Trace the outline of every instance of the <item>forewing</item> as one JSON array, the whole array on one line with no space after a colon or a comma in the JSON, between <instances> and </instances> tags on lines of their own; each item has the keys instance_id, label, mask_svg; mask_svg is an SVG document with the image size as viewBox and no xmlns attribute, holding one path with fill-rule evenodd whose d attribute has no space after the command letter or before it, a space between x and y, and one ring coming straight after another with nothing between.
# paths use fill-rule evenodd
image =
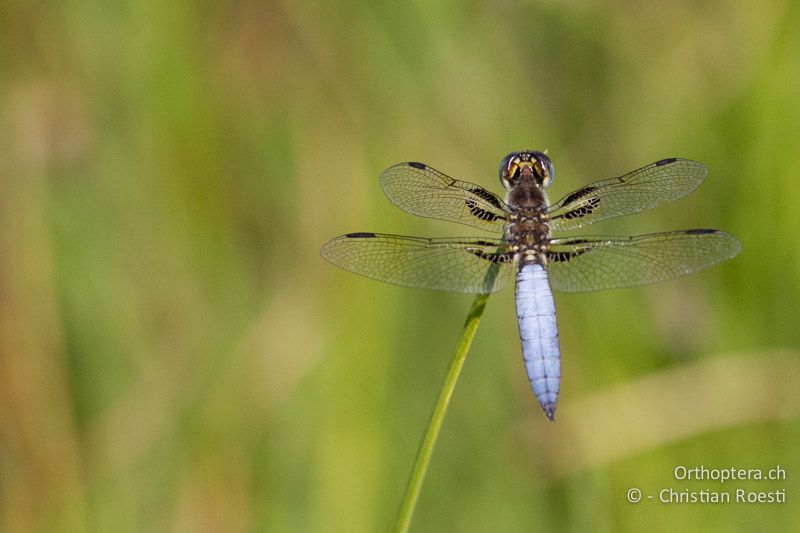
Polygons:
<instances>
[{"instance_id":1,"label":"forewing","mask_svg":"<svg viewBox=\"0 0 800 533\"><path fill-rule=\"evenodd\" d=\"M321 252L324 258L342 268L373 279L397 285L420 288L473 293L487 293L502 289L508 282L513 271L514 258L507 245L498 239L437 238L433 239L371 233L352 233L335 238L323 246Z\"/></svg>"},{"instance_id":2,"label":"forewing","mask_svg":"<svg viewBox=\"0 0 800 533\"><path fill-rule=\"evenodd\" d=\"M422 163L408 162L395 165L385 170L381 176L381 185L389 200L406 212L419 216L456 222L499 234L502 230L507 215L505 204L497 195L475 184L456 180Z\"/></svg>"},{"instance_id":3,"label":"forewing","mask_svg":"<svg viewBox=\"0 0 800 533\"><path fill-rule=\"evenodd\" d=\"M598 221L629 214L652 208L665 201L675 200L692 192L703 180L707 173L707 168L699 162L678 158L671 158L656 162L622 176L590 184L566 196L548 209L551 221L551 229L555 231L567 231Z\"/></svg>"},{"instance_id":4,"label":"forewing","mask_svg":"<svg viewBox=\"0 0 800 533\"><path fill-rule=\"evenodd\" d=\"M578 237L553 240L547 256L547 269L551 286L559 291L576 292L628 287L658 282L700 270L733 257L740 251L741 246L737 239L723 231L697 229L628 237Z\"/></svg>"}]
</instances>

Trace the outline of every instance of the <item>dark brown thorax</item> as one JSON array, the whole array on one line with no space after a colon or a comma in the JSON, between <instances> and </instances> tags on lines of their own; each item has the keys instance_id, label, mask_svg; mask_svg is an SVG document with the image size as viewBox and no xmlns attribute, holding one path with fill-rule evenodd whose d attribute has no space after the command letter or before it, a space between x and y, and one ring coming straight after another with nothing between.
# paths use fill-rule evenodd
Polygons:
<instances>
[{"instance_id":1,"label":"dark brown thorax","mask_svg":"<svg viewBox=\"0 0 800 533\"><path fill-rule=\"evenodd\" d=\"M507 190L506 202L512 212L505 229L505 236L518 256L521 263L535 263L544 264L548 245L549 229L547 209L548 203L544 190L553 179L553 167L548 157L543 152L523 151L510 154L504 158L500 168L500 179Z\"/></svg>"}]
</instances>

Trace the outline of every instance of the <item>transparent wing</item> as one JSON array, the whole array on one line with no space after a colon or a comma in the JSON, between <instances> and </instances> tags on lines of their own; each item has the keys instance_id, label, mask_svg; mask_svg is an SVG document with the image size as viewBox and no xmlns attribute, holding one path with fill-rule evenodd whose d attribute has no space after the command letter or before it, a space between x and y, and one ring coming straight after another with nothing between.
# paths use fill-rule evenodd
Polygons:
<instances>
[{"instance_id":1,"label":"transparent wing","mask_svg":"<svg viewBox=\"0 0 800 533\"><path fill-rule=\"evenodd\" d=\"M457 222L488 231L500 234L506 219L506 204L495 194L475 184L456 180L422 163L409 162L395 165L384 171L381 176L381 185L389 200L404 211L419 216Z\"/></svg>"},{"instance_id":2,"label":"transparent wing","mask_svg":"<svg viewBox=\"0 0 800 533\"><path fill-rule=\"evenodd\" d=\"M335 238L324 245L321 250L322 256L339 267L370 278L393 284L411 287L473 293L487 293L502 289L512 276L514 258L507 246L498 239L437 238L433 239L370 233L352 233Z\"/></svg>"},{"instance_id":3,"label":"transparent wing","mask_svg":"<svg viewBox=\"0 0 800 533\"><path fill-rule=\"evenodd\" d=\"M658 282L700 270L733 257L740 251L741 246L737 239L726 233L716 230L697 229L627 237L578 237L552 240L546 267L552 287L561 291L576 292L628 287Z\"/></svg>"},{"instance_id":4,"label":"transparent wing","mask_svg":"<svg viewBox=\"0 0 800 533\"><path fill-rule=\"evenodd\" d=\"M707 174L707 169L703 164L687 159L671 158L656 162L622 176L590 184L566 196L548 209L551 220L551 229L555 231L567 231L598 221L629 214L652 208L665 201L672 201L687 195L701 183Z\"/></svg>"}]
</instances>

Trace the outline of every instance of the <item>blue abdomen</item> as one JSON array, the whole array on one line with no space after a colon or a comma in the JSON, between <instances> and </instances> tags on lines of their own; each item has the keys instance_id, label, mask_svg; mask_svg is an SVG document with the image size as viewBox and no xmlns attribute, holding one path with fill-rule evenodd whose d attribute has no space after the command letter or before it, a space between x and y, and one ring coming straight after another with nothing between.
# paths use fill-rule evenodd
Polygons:
<instances>
[{"instance_id":1,"label":"blue abdomen","mask_svg":"<svg viewBox=\"0 0 800 533\"><path fill-rule=\"evenodd\" d=\"M540 264L523 264L517 274L516 289L516 306L523 356L528 376L535 394L542 408L549 419L553 420L560 386L560 351L554 302L546 271Z\"/></svg>"}]
</instances>

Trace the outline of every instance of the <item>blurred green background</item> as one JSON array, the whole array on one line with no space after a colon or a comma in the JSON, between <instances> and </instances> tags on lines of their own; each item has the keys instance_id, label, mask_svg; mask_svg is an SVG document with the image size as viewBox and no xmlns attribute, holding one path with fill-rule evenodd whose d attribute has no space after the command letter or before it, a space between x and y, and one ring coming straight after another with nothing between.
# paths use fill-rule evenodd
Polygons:
<instances>
[{"instance_id":1,"label":"blurred green background","mask_svg":"<svg viewBox=\"0 0 800 533\"><path fill-rule=\"evenodd\" d=\"M644 288L556 297L563 351L563 381L557 423L546 422L524 376L511 290L492 296L449 411L412 527L412 531L718 531L789 530L800 521L800 247L800 4L792 1L751 2L410 2L175 2L1 2L0 7L0 466L0 529L84 531L386 531L393 521L425 425L472 296L398 288L351 275L322 261L318 248L331 237L358 230L429 236L465 235L476 231L402 214L383 197L377 176L393 163L414 159L500 192L496 165L509 150L547 148L556 166L553 200L593 180L615 176L661 158L679 155L704 162L711 172L692 196L650 212L591 227L587 233L620 234L700 227L722 228L742 240L740 256L699 274ZM661 504L659 490L739 489L786 491L787 504ZM675 480L674 467L786 468L783 481L695 482ZM657 499L631 505L625 495L634 486Z\"/></svg>"}]
</instances>

